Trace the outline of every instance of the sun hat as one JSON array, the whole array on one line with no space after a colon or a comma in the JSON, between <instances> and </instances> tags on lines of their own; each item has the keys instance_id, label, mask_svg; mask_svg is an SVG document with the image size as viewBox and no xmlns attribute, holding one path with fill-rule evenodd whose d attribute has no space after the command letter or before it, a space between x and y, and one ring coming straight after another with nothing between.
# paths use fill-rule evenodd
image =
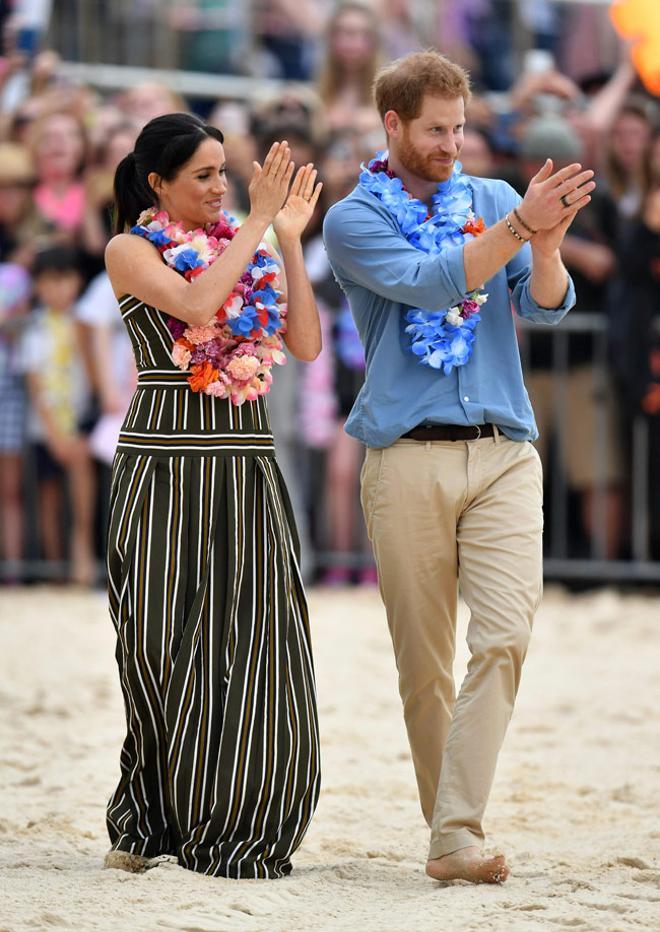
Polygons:
<instances>
[{"instance_id":1,"label":"sun hat","mask_svg":"<svg viewBox=\"0 0 660 932\"><path fill-rule=\"evenodd\" d=\"M531 119L523 132L520 143L520 154L524 159L535 160L550 158L558 162L571 162L579 159L582 153L582 145L579 137L571 125L559 115L547 114Z\"/></svg>"},{"instance_id":2,"label":"sun hat","mask_svg":"<svg viewBox=\"0 0 660 932\"><path fill-rule=\"evenodd\" d=\"M17 183L21 184L35 182L35 173L31 155L28 149L16 143L4 142L0 144L0 184Z\"/></svg>"}]
</instances>

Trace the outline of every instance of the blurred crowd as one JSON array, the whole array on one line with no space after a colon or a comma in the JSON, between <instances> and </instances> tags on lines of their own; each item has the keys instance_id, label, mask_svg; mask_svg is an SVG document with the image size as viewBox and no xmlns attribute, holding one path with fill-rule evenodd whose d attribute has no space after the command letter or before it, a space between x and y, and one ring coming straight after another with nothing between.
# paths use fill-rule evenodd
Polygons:
<instances>
[{"instance_id":1,"label":"blurred crowd","mask_svg":"<svg viewBox=\"0 0 660 932\"><path fill-rule=\"evenodd\" d=\"M571 334L561 364L561 405L558 400L557 347L544 327L519 332L529 389L541 433L539 446L548 477L560 469L573 503L570 556L582 556L599 520L604 557L630 556L631 442L633 425L641 418L648 427L646 458L652 559L660 560L660 279L660 131L658 100L645 90L600 8L532 0L518 10L530 48L522 57L514 44L513 3L483 0L427 4L434 16L425 19L411 0L335 3L319 0L254 0L252 14L259 29L246 30L243 5L227 0L163 4L168 28L179 31L179 67L219 74L217 100L185 100L162 84L145 83L104 94L65 77L59 53L72 58L79 49L58 40L57 51L17 22L12 3L0 2L4 55L0 60L0 568L7 583L42 575L93 585L101 567L114 439L137 379L131 350L103 264L103 252L112 230L112 180L115 167L148 119L173 110L195 109L224 132L230 189L224 206L239 219L246 214L252 165L276 139L288 139L297 165L314 160L324 183L322 202L306 234L306 259L321 314L325 350L313 364L291 363L278 371L269 402L279 455L299 520L307 576L333 585L376 582L359 511L358 484L363 451L342 426L363 380L364 360L348 306L331 273L320 236L324 211L353 188L361 164L384 146L383 131L371 99L371 81L382 62L430 44L469 67L474 83L461 159L465 173L504 178L521 193L548 156L559 166L577 161L597 169L598 188L590 206L581 212L564 244L563 257L577 284L577 312L590 315L582 331ZM223 95L223 74L283 79L277 91L253 95L249 102ZM99 28L111 28L122 6L98 3ZM147 18L154 2L135 0L126 16ZM598 351L600 329L606 332L605 352ZM249 66L239 52L250 46Z\"/></svg>"}]
</instances>

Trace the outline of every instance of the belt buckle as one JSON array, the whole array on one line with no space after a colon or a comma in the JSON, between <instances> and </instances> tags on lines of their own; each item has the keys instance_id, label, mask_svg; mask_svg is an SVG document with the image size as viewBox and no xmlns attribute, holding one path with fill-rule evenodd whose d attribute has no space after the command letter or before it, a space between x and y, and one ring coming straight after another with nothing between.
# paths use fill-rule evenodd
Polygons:
<instances>
[{"instance_id":1,"label":"belt buckle","mask_svg":"<svg viewBox=\"0 0 660 932\"><path fill-rule=\"evenodd\" d=\"M475 428L477 432L476 436L472 440L477 440L481 438L481 429L480 425L473 425Z\"/></svg>"}]
</instances>

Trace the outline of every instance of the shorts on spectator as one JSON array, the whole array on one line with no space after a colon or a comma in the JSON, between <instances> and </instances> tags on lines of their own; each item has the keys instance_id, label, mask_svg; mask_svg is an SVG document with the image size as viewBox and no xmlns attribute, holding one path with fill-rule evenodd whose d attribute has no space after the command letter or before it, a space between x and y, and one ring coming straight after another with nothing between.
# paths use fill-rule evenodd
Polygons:
<instances>
[{"instance_id":1,"label":"shorts on spectator","mask_svg":"<svg viewBox=\"0 0 660 932\"><path fill-rule=\"evenodd\" d=\"M46 445L36 441L32 446L34 458L37 480L41 482L48 481L52 479L64 477L66 473L64 469L56 459L52 455Z\"/></svg>"},{"instance_id":2,"label":"shorts on spectator","mask_svg":"<svg viewBox=\"0 0 660 932\"><path fill-rule=\"evenodd\" d=\"M47 445L35 439L32 444L37 480L40 481L45 481L66 476L66 469L53 456L48 449ZM77 428L77 433L87 437L94 426L94 422L92 418L86 418Z\"/></svg>"},{"instance_id":3,"label":"shorts on spectator","mask_svg":"<svg viewBox=\"0 0 660 932\"><path fill-rule=\"evenodd\" d=\"M598 370L588 364L568 370L564 389L565 407L562 411L563 426L556 422L560 388L559 380L547 371L532 371L527 373L525 379L540 435L535 444L545 467L549 444L552 438L556 440L558 430L563 427L563 456L568 484L577 491L595 486L598 476L598 469L602 469L605 483L611 485L622 482L625 477L619 420L615 396L607 376L602 380L602 400L598 398L601 381ZM601 430L604 436L597 436Z\"/></svg>"},{"instance_id":4,"label":"shorts on spectator","mask_svg":"<svg viewBox=\"0 0 660 932\"><path fill-rule=\"evenodd\" d=\"M22 378L9 372L0 372L0 454L20 453L24 449L27 418L27 398Z\"/></svg>"}]
</instances>

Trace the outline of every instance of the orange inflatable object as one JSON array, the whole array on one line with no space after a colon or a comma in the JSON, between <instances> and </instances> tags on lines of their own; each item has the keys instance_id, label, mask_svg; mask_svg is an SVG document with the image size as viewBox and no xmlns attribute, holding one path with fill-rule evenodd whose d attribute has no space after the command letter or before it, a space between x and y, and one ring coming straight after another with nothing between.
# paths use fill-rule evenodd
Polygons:
<instances>
[{"instance_id":1,"label":"orange inflatable object","mask_svg":"<svg viewBox=\"0 0 660 932\"><path fill-rule=\"evenodd\" d=\"M610 16L615 27L622 36L633 41L632 59L639 74L646 87L652 94L660 95L660 0L614 0L610 8Z\"/></svg>"}]
</instances>

